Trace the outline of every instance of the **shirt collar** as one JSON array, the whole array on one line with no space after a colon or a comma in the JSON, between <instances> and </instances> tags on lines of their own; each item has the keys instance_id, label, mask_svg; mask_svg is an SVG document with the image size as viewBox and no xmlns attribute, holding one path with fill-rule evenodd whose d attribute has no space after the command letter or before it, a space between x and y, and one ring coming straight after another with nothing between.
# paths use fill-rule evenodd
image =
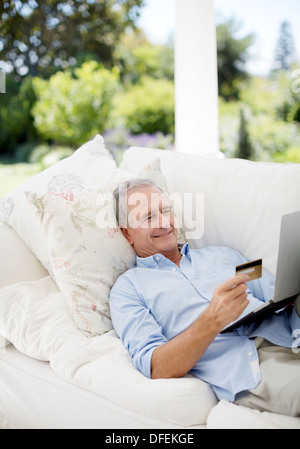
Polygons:
<instances>
[{"instance_id":1,"label":"shirt collar","mask_svg":"<svg viewBox=\"0 0 300 449\"><path fill-rule=\"evenodd\" d=\"M181 253L184 257L185 254L190 261L191 261L190 247L188 243L182 243L178 245L179 248Z\"/></svg>"},{"instance_id":2,"label":"shirt collar","mask_svg":"<svg viewBox=\"0 0 300 449\"><path fill-rule=\"evenodd\" d=\"M136 256L136 266L138 267L157 268L159 259L160 260L165 257L162 254L158 253L151 256L146 257L142 258L143 257ZM190 248L188 243L183 243L185 244L180 243L182 244L178 244L178 248L182 256L186 256L191 262Z\"/></svg>"}]
</instances>

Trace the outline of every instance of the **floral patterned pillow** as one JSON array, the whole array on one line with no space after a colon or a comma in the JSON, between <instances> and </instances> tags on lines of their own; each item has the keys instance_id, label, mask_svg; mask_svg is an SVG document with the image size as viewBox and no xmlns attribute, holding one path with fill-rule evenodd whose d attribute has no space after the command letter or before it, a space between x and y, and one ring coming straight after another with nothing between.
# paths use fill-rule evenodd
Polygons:
<instances>
[{"instance_id":1,"label":"floral patterned pillow","mask_svg":"<svg viewBox=\"0 0 300 449\"><path fill-rule=\"evenodd\" d=\"M51 187L45 194L34 191L26 191L25 194L34 214L40 223L41 231L45 238L47 249L47 269L66 298L68 308L77 326L88 336L94 336L102 334L112 329L108 301L110 290L119 275L123 273L135 263L136 254L134 250L124 237L116 222L113 192L116 187L126 180L138 176L117 168L109 169L109 179L103 180L100 185L85 186L80 184L74 185L64 182L56 183L56 188ZM139 177L151 178L164 191L168 191L165 178L160 168L159 158L140 170ZM180 231L178 240L182 241ZM58 181L63 180L59 176Z\"/></svg>"},{"instance_id":2,"label":"floral patterned pillow","mask_svg":"<svg viewBox=\"0 0 300 449\"><path fill-rule=\"evenodd\" d=\"M49 258L49 272L66 298L68 308L76 324L88 337L102 334L112 329L108 301L110 289L118 276L134 264L136 255L132 247L127 241L113 220L114 215L114 208L113 197L108 188L95 187L78 190L69 190L57 192L50 191L40 196L35 192L26 192L26 196L41 224L43 231L47 238ZM111 192L115 185L111 184Z\"/></svg>"},{"instance_id":3,"label":"floral patterned pillow","mask_svg":"<svg viewBox=\"0 0 300 449\"><path fill-rule=\"evenodd\" d=\"M73 155L58 162L41 172L27 181L5 197L0 200L0 220L13 228L18 235L42 263L46 269L50 271L47 249L47 242L45 237L41 231L41 226L28 202L24 199L24 192L29 191L34 192L41 196L49 191L58 192L71 189L82 190L90 185L107 182L116 170L116 164L111 155L106 148L103 137L98 135L90 141L86 143L76 150Z\"/></svg>"}]
</instances>

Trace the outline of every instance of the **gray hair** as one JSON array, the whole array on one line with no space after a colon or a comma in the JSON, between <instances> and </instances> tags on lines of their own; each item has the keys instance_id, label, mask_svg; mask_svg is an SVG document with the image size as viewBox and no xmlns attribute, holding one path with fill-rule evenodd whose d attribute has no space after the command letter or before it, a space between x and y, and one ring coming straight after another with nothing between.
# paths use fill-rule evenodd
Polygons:
<instances>
[{"instance_id":1,"label":"gray hair","mask_svg":"<svg viewBox=\"0 0 300 449\"><path fill-rule=\"evenodd\" d=\"M151 179L143 178L136 178L124 182L115 189L113 193L115 204L116 217L118 225L121 227L127 227L127 219L128 215L127 210L127 200L129 192L150 187L158 189L160 192L164 193L162 189L155 184Z\"/></svg>"}]
</instances>

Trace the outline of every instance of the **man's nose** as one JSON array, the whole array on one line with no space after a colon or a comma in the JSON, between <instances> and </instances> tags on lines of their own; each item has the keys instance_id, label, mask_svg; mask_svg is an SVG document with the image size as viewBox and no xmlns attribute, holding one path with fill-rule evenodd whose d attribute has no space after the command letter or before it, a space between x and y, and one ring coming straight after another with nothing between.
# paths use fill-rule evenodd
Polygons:
<instances>
[{"instance_id":1,"label":"man's nose","mask_svg":"<svg viewBox=\"0 0 300 449\"><path fill-rule=\"evenodd\" d=\"M170 218L169 214L160 213L159 216L159 222L158 224L160 228L169 228L170 224Z\"/></svg>"}]
</instances>

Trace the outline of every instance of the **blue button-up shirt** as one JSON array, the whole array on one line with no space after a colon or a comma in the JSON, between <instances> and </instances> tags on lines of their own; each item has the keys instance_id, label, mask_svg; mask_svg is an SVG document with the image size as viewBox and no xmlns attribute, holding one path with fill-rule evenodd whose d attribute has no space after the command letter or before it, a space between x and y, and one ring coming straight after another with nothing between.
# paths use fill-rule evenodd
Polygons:
<instances>
[{"instance_id":1,"label":"blue button-up shirt","mask_svg":"<svg viewBox=\"0 0 300 449\"><path fill-rule=\"evenodd\" d=\"M200 250L190 249L187 243L181 249L182 259L179 267L161 254L143 258L137 257L135 266L119 277L111 291L110 300L110 309L114 329L131 355L134 365L147 377L151 378L151 357L156 347L169 341L187 328L209 305L216 287L230 277L235 275L235 266L248 261L236 251L225 247L207 247ZM254 323L248 326L243 326L233 332L218 335L191 371L197 377L210 384L218 398L232 401L239 392L255 388L261 379L257 350L253 338L260 336L279 346L292 347L294 342L293 329L300 329L300 320L295 310L273 315L258 326ZM272 299L274 288L274 278L264 270L262 278L248 283L248 298L251 302L241 316L243 316L259 306L265 301Z\"/></svg>"}]
</instances>

